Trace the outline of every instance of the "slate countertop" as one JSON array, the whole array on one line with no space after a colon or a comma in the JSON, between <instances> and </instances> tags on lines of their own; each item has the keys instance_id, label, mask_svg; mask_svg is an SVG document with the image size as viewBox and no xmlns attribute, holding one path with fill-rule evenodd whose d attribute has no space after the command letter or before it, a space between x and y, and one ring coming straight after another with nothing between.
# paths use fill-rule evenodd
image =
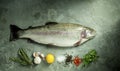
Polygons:
<instances>
[{"instance_id":1,"label":"slate countertop","mask_svg":"<svg viewBox=\"0 0 120 71\"><path fill-rule=\"evenodd\" d=\"M50 71L120 71L120 54L119 56L120 50L120 22L120 0L0 0L0 50L0 71ZM95 38L78 47L66 48L51 47L47 47L43 45L38 45L30 43L29 43L25 40L20 39L15 41L9 42L10 30L9 26L10 24L14 24L22 28L26 28L30 26L36 26L43 25L48 21L52 21L68 23L76 23L90 27L96 30L97 34ZM20 66L20 65L13 62L9 61L9 57L18 55L17 54L17 50L21 47L27 49L29 55L36 51L40 51L45 54L52 53L56 56L62 55L67 53L69 54L82 56L92 49L95 49L100 57L98 61L96 63L92 63L89 67L85 68L77 67L71 64L69 66L65 67L63 65L56 62L50 65L46 65L43 61L41 64L34 67L26 67Z\"/></svg>"}]
</instances>

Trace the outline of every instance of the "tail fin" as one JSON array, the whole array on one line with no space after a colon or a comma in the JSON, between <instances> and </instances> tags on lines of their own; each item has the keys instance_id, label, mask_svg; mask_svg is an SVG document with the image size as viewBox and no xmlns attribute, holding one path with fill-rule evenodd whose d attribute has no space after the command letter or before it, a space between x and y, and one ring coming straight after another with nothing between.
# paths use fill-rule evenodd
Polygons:
<instances>
[{"instance_id":1,"label":"tail fin","mask_svg":"<svg viewBox=\"0 0 120 71\"><path fill-rule=\"evenodd\" d=\"M19 36L18 31L23 30L15 25L10 25L10 41L12 41L19 38Z\"/></svg>"}]
</instances>

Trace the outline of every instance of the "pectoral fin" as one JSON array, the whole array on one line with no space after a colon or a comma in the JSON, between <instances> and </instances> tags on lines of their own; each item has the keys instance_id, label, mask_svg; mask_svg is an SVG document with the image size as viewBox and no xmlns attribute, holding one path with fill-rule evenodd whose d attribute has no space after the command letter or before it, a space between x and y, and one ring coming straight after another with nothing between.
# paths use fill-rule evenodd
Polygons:
<instances>
[{"instance_id":1,"label":"pectoral fin","mask_svg":"<svg viewBox=\"0 0 120 71\"><path fill-rule=\"evenodd\" d=\"M81 38L80 40L75 43L74 46L76 47L80 45L82 40Z\"/></svg>"}]
</instances>

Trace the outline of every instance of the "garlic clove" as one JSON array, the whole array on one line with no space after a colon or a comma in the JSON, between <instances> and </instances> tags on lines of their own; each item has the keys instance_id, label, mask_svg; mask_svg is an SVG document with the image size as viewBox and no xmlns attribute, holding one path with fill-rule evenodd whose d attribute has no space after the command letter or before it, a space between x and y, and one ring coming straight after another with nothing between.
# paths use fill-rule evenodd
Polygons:
<instances>
[{"instance_id":1,"label":"garlic clove","mask_svg":"<svg viewBox=\"0 0 120 71\"><path fill-rule=\"evenodd\" d=\"M42 54L40 53L42 52L37 52L38 55Z\"/></svg>"},{"instance_id":2,"label":"garlic clove","mask_svg":"<svg viewBox=\"0 0 120 71\"><path fill-rule=\"evenodd\" d=\"M40 56L44 61L45 59L45 55L44 54L40 54Z\"/></svg>"},{"instance_id":3,"label":"garlic clove","mask_svg":"<svg viewBox=\"0 0 120 71\"><path fill-rule=\"evenodd\" d=\"M33 55L33 57L37 57L42 53L38 52L34 52Z\"/></svg>"},{"instance_id":4,"label":"garlic clove","mask_svg":"<svg viewBox=\"0 0 120 71\"><path fill-rule=\"evenodd\" d=\"M33 57L37 57L38 55L35 51L33 54Z\"/></svg>"},{"instance_id":5,"label":"garlic clove","mask_svg":"<svg viewBox=\"0 0 120 71\"><path fill-rule=\"evenodd\" d=\"M36 64L40 64L41 62L41 58L39 57L35 57L34 60L35 65Z\"/></svg>"}]
</instances>

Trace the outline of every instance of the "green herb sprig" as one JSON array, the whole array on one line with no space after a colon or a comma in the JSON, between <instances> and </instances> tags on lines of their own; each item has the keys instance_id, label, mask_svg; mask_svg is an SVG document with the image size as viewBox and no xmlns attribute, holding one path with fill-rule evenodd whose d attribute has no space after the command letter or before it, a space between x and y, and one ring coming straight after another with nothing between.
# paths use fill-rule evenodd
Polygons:
<instances>
[{"instance_id":1,"label":"green herb sprig","mask_svg":"<svg viewBox=\"0 0 120 71\"><path fill-rule=\"evenodd\" d=\"M97 61L97 60L99 56L97 54L96 50L92 50L86 54L83 58L83 67L85 67L89 65L93 62Z\"/></svg>"},{"instance_id":2,"label":"green herb sprig","mask_svg":"<svg viewBox=\"0 0 120 71\"><path fill-rule=\"evenodd\" d=\"M22 65L32 65L33 64L31 59L29 58L27 54L23 48L19 48L18 52L16 53L18 53L18 57L11 57L9 58L10 60L21 64Z\"/></svg>"}]
</instances>

